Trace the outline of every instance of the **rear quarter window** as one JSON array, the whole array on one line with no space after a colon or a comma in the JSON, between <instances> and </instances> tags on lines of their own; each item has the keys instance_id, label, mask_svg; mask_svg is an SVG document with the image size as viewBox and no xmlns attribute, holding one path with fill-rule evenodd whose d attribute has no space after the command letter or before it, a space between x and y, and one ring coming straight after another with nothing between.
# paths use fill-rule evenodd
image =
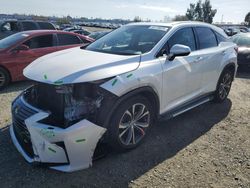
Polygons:
<instances>
[{"instance_id":1,"label":"rear quarter window","mask_svg":"<svg viewBox=\"0 0 250 188\"><path fill-rule=\"evenodd\" d=\"M204 49L214 47L218 46L217 45L217 41L216 37L214 33L210 28L204 27L197 27L195 28L198 39L199 47L199 49Z\"/></svg>"},{"instance_id":2,"label":"rear quarter window","mask_svg":"<svg viewBox=\"0 0 250 188\"><path fill-rule=\"evenodd\" d=\"M77 37L77 36L69 34L57 34L58 40L58 46L70 45L79 44L83 42Z\"/></svg>"},{"instance_id":3,"label":"rear quarter window","mask_svg":"<svg viewBox=\"0 0 250 188\"><path fill-rule=\"evenodd\" d=\"M229 40L229 39L223 36L215 31L213 32L215 33L218 43L218 44L222 42L228 42Z\"/></svg>"}]
</instances>

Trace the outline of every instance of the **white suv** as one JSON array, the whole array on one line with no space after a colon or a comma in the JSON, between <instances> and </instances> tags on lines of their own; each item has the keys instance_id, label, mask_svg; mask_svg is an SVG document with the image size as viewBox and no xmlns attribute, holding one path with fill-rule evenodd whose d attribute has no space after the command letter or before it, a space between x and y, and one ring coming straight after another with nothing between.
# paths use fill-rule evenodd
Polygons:
<instances>
[{"instance_id":1,"label":"white suv","mask_svg":"<svg viewBox=\"0 0 250 188\"><path fill-rule=\"evenodd\" d=\"M227 97L237 69L237 50L235 44L228 42L228 38L221 29L212 25L196 22L179 22L166 24L160 23L143 23L126 25L112 32L88 46L74 48L50 54L37 59L24 70L24 75L37 83L25 91L13 101L12 108L13 123L10 129L13 142L27 161L53 164L51 168L63 171L73 171L89 167L92 163L92 159L95 148L103 143L107 143L115 149L121 151L125 151L136 147L143 141L154 121L161 116L171 118L206 102L213 100L217 102L223 102Z\"/></svg>"}]
</instances>

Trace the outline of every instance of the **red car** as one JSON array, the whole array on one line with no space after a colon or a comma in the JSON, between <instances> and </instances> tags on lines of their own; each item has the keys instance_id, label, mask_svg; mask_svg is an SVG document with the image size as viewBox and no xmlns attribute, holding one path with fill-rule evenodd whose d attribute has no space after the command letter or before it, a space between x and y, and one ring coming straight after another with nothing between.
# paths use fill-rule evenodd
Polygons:
<instances>
[{"instance_id":1,"label":"red car","mask_svg":"<svg viewBox=\"0 0 250 188\"><path fill-rule=\"evenodd\" d=\"M23 80L26 78L23 75L23 69L29 64L36 59L44 55L57 51L65 49L84 45L84 44L93 42L95 40L88 37L79 34L68 32L53 30L35 30L31 31L26 31L15 34L1 40L0 41L0 89L4 88L7 85L11 82Z\"/></svg>"}]
</instances>

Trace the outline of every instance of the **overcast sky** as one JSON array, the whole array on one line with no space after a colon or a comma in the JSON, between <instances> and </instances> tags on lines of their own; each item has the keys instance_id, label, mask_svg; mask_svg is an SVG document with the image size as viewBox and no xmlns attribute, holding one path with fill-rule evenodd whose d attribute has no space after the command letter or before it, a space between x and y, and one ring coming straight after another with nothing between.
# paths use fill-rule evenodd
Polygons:
<instances>
[{"instance_id":1,"label":"overcast sky","mask_svg":"<svg viewBox=\"0 0 250 188\"><path fill-rule=\"evenodd\" d=\"M132 19L136 16L140 16L144 19L159 20L163 20L165 16L173 17L177 14L185 14L186 10L189 6L189 4L198 1L196 0L38 0L40 1L32 0L0 0L0 13L18 13L33 14L49 16L65 16L70 15L74 17L84 17L115 18ZM217 9L217 13L214 19L215 22L221 21L223 14L223 21L238 23L244 21L245 16L250 10L250 0L211 0L212 7Z\"/></svg>"}]
</instances>

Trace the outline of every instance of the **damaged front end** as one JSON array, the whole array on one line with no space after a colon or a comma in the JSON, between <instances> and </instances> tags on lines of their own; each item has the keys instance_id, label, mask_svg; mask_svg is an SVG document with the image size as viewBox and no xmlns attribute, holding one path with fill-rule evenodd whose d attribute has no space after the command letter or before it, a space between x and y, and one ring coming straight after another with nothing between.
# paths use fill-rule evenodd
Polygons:
<instances>
[{"instance_id":1,"label":"damaged front end","mask_svg":"<svg viewBox=\"0 0 250 188\"><path fill-rule=\"evenodd\" d=\"M100 83L82 83L63 85L53 85L41 83L37 83L25 91L12 102L12 115L13 123L10 130L12 139L17 148L28 162L36 162L50 164L51 168L67 172L87 168L92 165L92 158L97 144L105 133L106 129L102 118L105 117L106 110L108 106L112 105L117 97L101 87L99 87Z\"/></svg>"}]
</instances>

